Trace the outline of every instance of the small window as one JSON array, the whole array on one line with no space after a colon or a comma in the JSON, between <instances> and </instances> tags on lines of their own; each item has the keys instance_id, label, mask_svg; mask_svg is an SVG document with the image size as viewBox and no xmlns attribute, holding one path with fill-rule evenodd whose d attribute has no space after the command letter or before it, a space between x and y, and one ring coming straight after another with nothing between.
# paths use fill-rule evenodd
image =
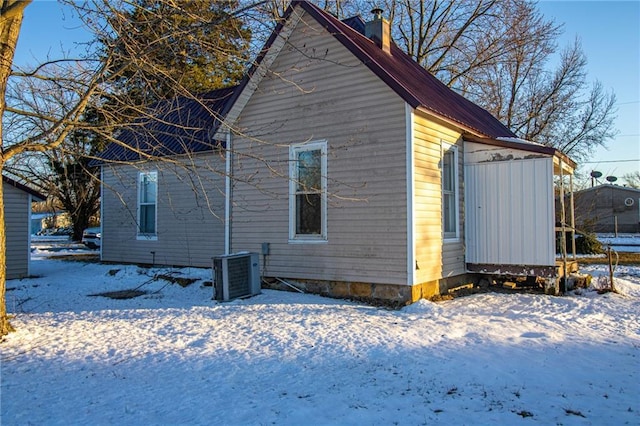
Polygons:
<instances>
[{"instance_id":1,"label":"small window","mask_svg":"<svg viewBox=\"0 0 640 426\"><path fill-rule=\"evenodd\" d=\"M327 148L326 141L290 146L290 200L289 204L290 236L290 241L326 241L326 213L327 209L326 172L327 166L326 154Z\"/></svg>"},{"instance_id":2,"label":"small window","mask_svg":"<svg viewBox=\"0 0 640 426\"><path fill-rule=\"evenodd\" d=\"M445 241L459 238L459 234L458 195L459 191L458 178L458 167L457 148L454 146L449 146L443 145L442 164L442 200L443 232Z\"/></svg>"},{"instance_id":3,"label":"small window","mask_svg":"<svg viewBox=\"0 0 640 426\"><path fill-rule=\"evenodd\" d=\"M139 174L138 193L138 236L148 238L155 238L157 235L157 172L143 172Z\"/></svg>"}]
</instances>

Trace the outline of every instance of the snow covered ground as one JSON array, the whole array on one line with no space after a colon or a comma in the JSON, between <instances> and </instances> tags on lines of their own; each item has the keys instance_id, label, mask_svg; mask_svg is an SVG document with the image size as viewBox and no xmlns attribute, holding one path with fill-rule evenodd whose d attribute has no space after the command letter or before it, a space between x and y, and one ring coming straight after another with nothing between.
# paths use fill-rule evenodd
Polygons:
<instances>
[{"instance_id":1,"label":"snow covered ground","mask_svg":"<svg viewBox=\"0 0 640 426\"><path fill-rule=\"evenodd\" d=\"M640 234L617 234L619 235L603 233L604 234L597 234L597 238L604 246L609 245L615 250L619 252L640 253Z\"/></svg>"},{"instance_id":2,"label":"snow covered ground","mask_svg":"<svg viewBox=\"0 0 640 426\"><path fill-rule=\"evenodd\" d=\"M31 270L38 278L8 281L7 301L17 330L1 342L1 425L142 424L290 425L309 424L371 425L472 424L611 425L640 424L640 267L619 267L615 273L619 294L583 290L564 297L514 293L487 293L436 303L421 301L398 312L311 295L266 290L254 298L222 304L211 300L210 271L199 269L166 270L48 259L42 247L35 255ZM136 288L147 293L137 298L116 300L91 294ZM198 279L186 288L161 278L161 274ZM605 267L589 266L584 270L597 276L605 274Z\"/></svg>"}]
</instances>

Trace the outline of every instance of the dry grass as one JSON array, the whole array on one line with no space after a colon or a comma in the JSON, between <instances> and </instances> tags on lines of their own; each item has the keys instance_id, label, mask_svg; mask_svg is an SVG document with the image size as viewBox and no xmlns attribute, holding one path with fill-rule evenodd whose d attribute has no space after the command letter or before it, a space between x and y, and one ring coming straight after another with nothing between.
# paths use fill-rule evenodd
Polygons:
<instances>
[{"instance_id":1,"label":"dry grass","mask_svg":"<svg viewBox=\"0 0 640 426\"><path fill-rule=\"evenodd\" d=\"M623 265L640 265L640 253L618 253L618 264ZM577 258L579 264L607 264L608 262L606 255L604 257L592 258ZM614 253L613 258L615 264L616 259Z\"/></svg>"}]
</instances>

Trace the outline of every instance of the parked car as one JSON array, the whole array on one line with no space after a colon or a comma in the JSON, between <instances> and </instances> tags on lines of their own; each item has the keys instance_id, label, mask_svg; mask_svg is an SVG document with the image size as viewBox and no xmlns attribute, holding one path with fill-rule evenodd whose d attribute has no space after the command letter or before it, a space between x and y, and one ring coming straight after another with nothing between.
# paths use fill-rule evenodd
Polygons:
<instances>
[{"instance_id":1,"label":"parked car","mask_svg":"<svg viewBox=\"0 0 640 426\"><path fill-rule=\"evenodd\" d=\"M68 236L72 235L73 231L73 228L65 228L61 227L59 228L46 228L41 230L36 233L36 235L43 236Z\"/></svg>"},{"instance_id":2,"label":"parked car","mask_svg":"<svg viewBox=\"0 0 640 426\"><path fill-rule=\"evenodd\" d=\"M93 228L88 228L83 231L82 242L85 246L91 249L96 249L100 248L101 244L101 227L91 227Z\"/></svg>"}]
</instances>

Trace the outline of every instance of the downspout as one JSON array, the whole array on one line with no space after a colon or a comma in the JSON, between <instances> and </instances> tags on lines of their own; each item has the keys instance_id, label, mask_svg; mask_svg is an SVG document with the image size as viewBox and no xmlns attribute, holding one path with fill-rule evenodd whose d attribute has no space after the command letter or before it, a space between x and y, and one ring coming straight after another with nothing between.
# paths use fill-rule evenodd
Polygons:
<instances>
[{"instance_id":1,"label":"downspout","mask_svg":"<svg viewBox=\"0 0 640 426\"><path fill-rule=\"evenodd\" d=\"M416 270L418 267L415 248L415 234L414 211L414 195L415 191L413 143L414 137L414 114L413 109L409 104L405 103L405 125L406 139L405 143L406 151L406 180L407 202L407 219L406 229L407 237L407 285L412 286L416 284L417 273Z\"/></svg>"},{"instance_id":2,"label":"downspout","mask_svg":"<svg viewBox=\"0 0 640 426\"><path fill-rule=\"evenodd\" d=\"M103 222L104 214L104 192L105 188L104 181L104 165L100 165L100 211L99 209L100 214L100 239L99 258L101 262L103 259L104 233L103 227L104 221Z\"/></svg>"},{"instance_id":3,"label":"downspout","mask_svg":"<svg viewBox=\"0 0 640 426\"><path fill-rule=\"evenodd\" d=\"M27 205L28 213L27 215L28 219L28 226L27 249L28 257L27 260L27 276L31 276L31 250L32 218L32 212L33 196L30 194L28 194L28 201Z\"/></svg>"},{"instance_id":4,"label":"downspout","mask_svg":"<svg viewBox=\"0 0 640 426\"><path fill-rule=\"evenodd\" d=\"M224 230L225 234L224 249L224 254L227 255L231 254L231 219L232 197L232 140L231 131L229 128L226 133L225 158L225 207Z\"/></svg>"}]
</instances>

